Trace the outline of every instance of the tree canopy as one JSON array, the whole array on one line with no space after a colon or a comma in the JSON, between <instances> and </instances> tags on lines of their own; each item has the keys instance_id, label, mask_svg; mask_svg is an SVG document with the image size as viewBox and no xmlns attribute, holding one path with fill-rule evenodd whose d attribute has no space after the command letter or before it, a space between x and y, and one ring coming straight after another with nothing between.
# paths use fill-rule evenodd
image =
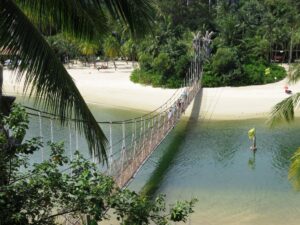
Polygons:
<instances>
[{"instance_id":1,"label":"tree canopy","mask_svg":"<svg viewBox=\"0 0 300 225\"><path fill-rule=\"evenodd\" d=\"M153 12L153 6L151 0L144 1L136 0L107 0L103 1L95 0L90 1L78 0L75 1L71 0L62 1L58 0L47 0L43 1L29 0L2 0L0 3L0 51L17 58L12 66L17 75L17 80L24 78L25 82L24 92L28 91L30 96L35 95L37 104L43 108L59 116L63 125L68 122L67 118L73 118L77 121L76 127L84 133L88 142L90 151L96 151L98 156L104 161L106 160L105 146L107 141L102 131L67 71L44 38L43 34L64 33L77 39L89 42L92 41L99 41L100 36L107 33L108 15L128 27L133 37L138 37L151 27ZM3 99L1 94L0 101Z\"/></svg>"}]
</instances>

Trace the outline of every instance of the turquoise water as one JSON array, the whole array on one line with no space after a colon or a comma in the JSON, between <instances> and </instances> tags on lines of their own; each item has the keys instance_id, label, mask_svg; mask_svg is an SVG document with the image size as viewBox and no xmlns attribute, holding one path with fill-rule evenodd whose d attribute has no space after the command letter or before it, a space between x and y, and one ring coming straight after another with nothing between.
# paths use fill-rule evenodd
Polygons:
<instances>
[{"instance_id":1,"label":"turquoise water","mask_svg":"<svg viewBox=\"0 0 300 225\"><path fill-rule=\"evenodd\" d=\"M88 146L83 135L76 131L74 123L70 123L70 126L61 127L59 121L53 120L52 121L53 138L54 142L64 141L65 150L66 154L70 156L74 154L77 144L79 152L87 158L91 158ZM90 104L89 107L91 110L97 121L107 122L124 120L141 116L146 113L143 111L135 111L124 109L109 108L99 105ZM28 131L26 137L28 139L34 137L43 137L43 142L46 143L51 140L51 122L49 118L45 118L41 117L41 126L40 123L40 119L37 115L35 116L30 115L29 118L30 122ZM112 132L113 152L118 152L121 148L121 144L120 140L122 137L122 129L120 124L112 125ZM36 152L30 159L32 163L37 163L42 161L42 156L45 160L50 154L49 148L45 146L43 151ZM126 138L126 143L131 143L131 137L129 133L132 129L132 124L128 124L130 125L125 126ZM101 127L108 140L109 138L109 124L100 124ZM32 102L22 99L17 99L17 102L22 102L24 105L32 107Z\"/></svg>"},{"instance_id":2,"label":"turquoise water","mask_svg":"<svg viewBox=\"0 0 300 225\"><path fill-rule=\"evenodd\" d=\"M265 120L250 120L248 121L237 121L209 122L199 121L195 123L181 122L180 127L174 130L173 137L182 130L187 131L186 135L175 157L170 163L155 193L165 193L169 202L173 202L177 199L189 199L195 196L199 201L189 222L193 224L229 225L236 224L274 225L278 224L300 224L300 193L296 193L287 179L287 174L291 155L300 145L299 133L300 126L284 126L272 131L264 124ZM135 181L131 184L131 188L138 189L143 186L154 170L168 144L174 141L170 135L163 147L158 149L138 175ZM247 131L254 126L257 130L257 141L258 149L255 156L249 148L251 144L247 136Z\"/></svg>"},{"instance_id":3,"label":"turquoise water","mask_svg":"<svg viewBox=\"0 0 300 225\"><path fill-rule=\"evenodd\" d=\"M199 200L195 208L195 212L189 220L189 224L222 225L280 225L284 224L295 225L300 223L300 193L296 193L287 179L289 160L292 154L300 145L300 126L296 123L291 126L283 126L277 129L271 130L264 124L265 120L225 121L195 121L182 120L179 125L153 154L138 174L130 188L139 191L147 182L155 170L155 168L159 168L159 161L174 141L178 134L185 133L177 146L178 148L164 169L155 173L160 175L159 183L155 190L156 194L161 193L166 194L167 201L171 203L178 199L188 199L195 197ZM110 109L99 106L91 105L92 110L98 120L119 120L141 115L144 112L133 112L129 110ZM254 126L257 130L257 141L258 149L255 155L249 149L251 144L247 136L247 131ZM54 140L66 140L66 148L68 152L70 134L67 128L55 129ZM39 123L37 118L32 118L28 137L39 135ZM79 141L80 151L89 158L88 150L84 138L80 137ZM43 120L43 133L49 140L50 132L49 121ZM71 146L75 146L75 133L71 128ZM115 128L116 139L121 136L120 129ZM38 152L34 157L34 161L39 161L41 156ZM107 127L103 127L107 135Z\"/></svg>"}]
</instances>

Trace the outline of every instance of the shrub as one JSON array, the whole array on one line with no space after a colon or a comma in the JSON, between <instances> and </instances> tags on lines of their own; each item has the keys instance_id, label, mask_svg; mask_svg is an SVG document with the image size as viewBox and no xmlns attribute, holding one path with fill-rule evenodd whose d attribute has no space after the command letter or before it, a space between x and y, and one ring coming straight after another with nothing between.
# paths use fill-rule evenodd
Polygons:
<instances>
[{"instance_id":1,"label":"shrub","mask_svg":"<svg viewBox=\"0 0 300 225\"><path fill-rule=\"evenodd\" d=\"M264 65L260 64L254 65L256 64L245 64L247 65L243 65L243 69L245 76L245 77L249 78L247 80L247 84L260 84L264 83L264 75L266 67Z\"/></svg>"},{"instance_id":2,"label":"shrub","mask_svg":"<svg viewBox=\"0 0 300 225\"><path fill-rule=\"evenodd\" d=\"M270 74L268 75L265 74L264 79L264 83L270 83L275 82L281 80L286 77L287 74L285 69L277 64L271 64L269 68L270 68Z\"/></svg>"},{"instance_id":3,"label":"shrub","mask_svg":"<svg viewBox=\"0 0 300 225\"><path fill-rule=\"evenodd\" d=\"M182 55L175 64L175 69L177 77L180 78L181 76L181 78L185 77L186 73L187 72L190 65L191 59L192 58L188 55Z\"/></svg>"},{"instance_id":4,"label":"shrub","mask_svg":"<svg viewBox=\"0 0 300 225\"><path fill-rule=\"evenodd\" d=\"M135 83L139 83L143 84L148 85L152 84L152 86L157 87L162 85L162 76L159 74L154 72L146 71L139 69L135 69L132 73L130 77L130 80Z\"/></svg>"},{"instance_id":5,"label":"shrub","mask_svg":"<svg viewBox=\"0 0 300 225\"><path fill-rule=\"evenodd\" d=\"M171 60L168 54L164 53L160 53L156 58L154 58L152 66L153 70L162 75L166 76L170 70L171 66L172 66L171 61Z\"/></svg>"},{"instance_id":6,"label":"shrub","mask_svg":"<svg viewBox=\"0 0 300 225\"><path fill-rule=\"evenodd\" d=\"M231 71L236 68L237 68L238 62L238 57L235 50L232 48L219 48L216 53L212 58L212 71L215 73L220 75L229 73Z\"/></svg>"},{"instance_id":7,"label":"shrub","mask_svg":"<svg viewBox=\"0 0 300 225\"><path fill-rule=\"evenodd\" d=\"M152 66L153 57L150 55L146 53L142 53L139 57L139 61L140 69L146 71L151 70Z\"/></svg>"},{"instance_id":8,"label":"shrub","mask_svg":"<svg viewBox=\"0 0 300 225\"><path fill-rule=\"evenodd\" d=\"M204 73L203 75L202 82L202 86L205 87L214 87L221 86L222 84L221 77L218 77L210 73Z\"/></svg>"}]
</instances>

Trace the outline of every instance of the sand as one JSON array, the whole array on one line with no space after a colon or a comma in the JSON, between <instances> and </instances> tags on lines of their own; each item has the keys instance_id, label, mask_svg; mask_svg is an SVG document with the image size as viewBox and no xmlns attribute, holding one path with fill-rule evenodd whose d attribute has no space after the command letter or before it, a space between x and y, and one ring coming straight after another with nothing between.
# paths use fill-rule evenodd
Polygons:
<instances>
[{"instance_id":1,"label":"sand","mask_svg":"<svg viewBox=\"0 0 300 225\"><path fill-rule=\"evenodd\" d=\"M106 107L126 108L136 110L151 111L157 108L169 99L176 90L172 89L155 88L134 83L130 81L129 77L133 68L131 63L117 62L117 69L116 71L110 63L109 69L100 69L99 71L92 66L86 67L75 65L69 71L84 98L88 103L102 105ZM202 95L200 113L199 117L208 120L224 120L245 119L267 117L274 105L288 96L284 91L284 87L286 84L286 79L273 84L237 87L204 88ZM22 82L16 84L13 80L11 71L4 69L4 92L7 94L22 95ZM294 92L300 90L300 82L288 87ZM190 116L192 105L187 110L186 116Z\"/></svg>"}]
</instances>

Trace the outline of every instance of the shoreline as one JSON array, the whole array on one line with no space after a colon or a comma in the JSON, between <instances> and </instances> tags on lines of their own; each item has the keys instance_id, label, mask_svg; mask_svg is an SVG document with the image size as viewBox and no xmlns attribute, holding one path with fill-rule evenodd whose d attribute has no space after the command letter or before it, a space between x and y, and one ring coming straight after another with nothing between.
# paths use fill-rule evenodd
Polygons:
<instances>
[{"instance_id":1,"label":"shoreline","mask_svg":"<svg viewBox=\"0 0 300 225\"><path fill-rule=\"evenodd\" d=\"M97 69L86 67L68 69L81 94L88 104L97 105L108 108L115 108L129 110L136 110L147 113L158 108L163 104L174 94L177 89L170 89L156 88L134 83L130 81L130 75L133 68L131 62L126 63L118 61L116 72L112 67L98 71ZM278 82L270 84L238 87L203 88L202 98L199 115L193 115L202 120L240 120L262 118L267 118L273 106L288 96L284 91L284 87L287 83L285 79ZM22 96L22 81L18 84L14 83L12 77L12 72L6 69L4 71L4 93ZM300 89L300 81L296 84L288 86L294 92ZM193 101L186 111L184 117L191 117Z\"/></svg>"}]
</instances>

